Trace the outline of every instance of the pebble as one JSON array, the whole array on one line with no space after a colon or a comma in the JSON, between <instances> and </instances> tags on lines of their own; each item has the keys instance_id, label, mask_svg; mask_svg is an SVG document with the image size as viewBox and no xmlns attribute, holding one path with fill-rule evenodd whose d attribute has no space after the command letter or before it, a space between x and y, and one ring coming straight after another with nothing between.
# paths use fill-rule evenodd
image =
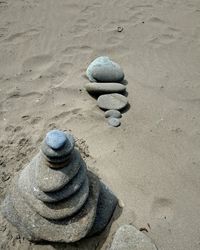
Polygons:
<instances>
[{"instance_id":1,"label":"pebble","mask_svg":"<svg viewBox=\"0 0 200 250\"><path fill-rule=\"evenodd\" d=\"M117 110L109 110L105 112L105 118L113 117L114 118L121 118L122 117L121 113Z\"/></svg>"},{"instance_id":2,"label":"pebble","mask_svg":"<svg viewBox=\"0 0 200 250\"><path fill-rule=\"evenodd\" d=\"M111 58L104 56L103 56L96 58L88 67L86 73L88 77L91 82L122 82L124 78L124 74L122 68L116 63L111 60L109 59Z\"/></svg>"},{"instance_id":3,"label":"pebble","mask_svg":"<svg viewBox=\"0 0 200 250\"><path fill-rule=\"evenodd\" d=\"M121 123L119 119L118 118L110 117L108 119L108 124L114 127L116 127L120 126Z\"/></svg>"},{"instance_id":4,"label":"pebble","mask_svg":"<svg viewBox=\"0 0 200 250\"><path fill-rule=\"evenodd\" d=\"M115 93L113 94L107 94L99 96L97 100L97 105L101 108L107 110L113 109L116 110L120 110L124 108L128 103L128 101L126 97L120 94Z\"/></svg>"},{"instance_id":5,"label":"pebble","mask_svg":"<svg viewBox=\"0 0 200 250\"><path fill-rule=\"evenodd\" d=\"M98 94L115 93L120 93L125 91L126 90L126 86L122 84L118 83L87 83L85 86L86 89L89 93L94 94Z\"/></svg>"},{"instance_id":6,"label":"pebble","mask_svg":"<svg viewBox=\"0 0 200 250\"><path fill-rule=\"evenodd\" d=\"M130 225L122 225L117 231L114 237L110 250L158 250L154 243L152 242L150 238L143 233L136 229L134 226Z\"/></svg>"},{"instance_id":7,"label":"pebble","mask_svg":"<svg viewBox=\"0 0 200 250\"><path fill-rule=\"evenodd\" d=\"M75 141L73 137L70 133L65 133L66 139L65 139L66 141L64 145L60 148L59 149L55 149L51 147L46 143L46 139L44 140L42 144L41 149L43 153L47 159L48 161L53 162L62 162L66 160L73 149L75 144ZM50 130L49 134L51 132Z\"/></svg>"},{"instance_id":8,"label":"pebble","mask_svg":"<svg viewBox=\"0 0 200 250\"><path fill-rule=\"evenodd\" d=\"M65 133L61 131L57 130L51 130L53 131L49 131L46 136L45 141L48 146L53 149L57 150L63 147L67 141L67 138Z\"/></svg>"}]
</instances>

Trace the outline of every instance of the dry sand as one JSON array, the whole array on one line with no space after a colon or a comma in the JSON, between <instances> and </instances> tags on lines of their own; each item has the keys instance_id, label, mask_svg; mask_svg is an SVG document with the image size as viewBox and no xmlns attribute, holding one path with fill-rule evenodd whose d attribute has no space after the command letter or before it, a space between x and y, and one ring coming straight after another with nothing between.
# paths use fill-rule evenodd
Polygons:
<instances>
[{"instance_id":1,"label":"dry sand","mask_svg":"<svg viewBox=\"0 0 200 250\"><path fill-rule=\"evenodd\" d=\"M131 222L138 228L146 228L148 233L160 250L195 250L200 248L200 126L200 0L194 0L92 0L58 0L6 0L0 2L0 171L0 201L2 201L14 176L36 153L43 137L50 128L69 129L78 139L78 143L83 152L86 161L111 188L124 203L122 214L113 224L107 240L98 247L105 250L109 245L113 234L120 225ZM96 102L84 89L84 84L89 81L84 77L87 66L96 56L107 55L123 67L128 83L127 87L130 108L123 116L120 128L110 128L106 123L103 112L96 107ZM0 216L0 249L61 249L61 246L31 244L21 237ZM122 33L117 31L118 26L123 27Z\"/></svg>"}]
</instances>

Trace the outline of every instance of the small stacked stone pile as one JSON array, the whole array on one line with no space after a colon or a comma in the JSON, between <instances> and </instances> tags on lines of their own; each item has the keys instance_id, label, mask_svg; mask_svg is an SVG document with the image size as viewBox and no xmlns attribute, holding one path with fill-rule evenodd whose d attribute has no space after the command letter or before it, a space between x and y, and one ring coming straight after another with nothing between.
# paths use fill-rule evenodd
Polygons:
<instances>
[{"instance_id":1,"label":"small stacked stone pile","mask_svg":"<svg viewBox=\"0 0 200 250\"><path fill-rule=\"evenodd\" d=\"M116 127L120 125L120 121L121 115L120 111L127 106L128 102L127 98L121 94L125 93L126 87L123 83L124 78L124 74L122 68L116 63L112 61L109 57L102 56L95 59L88 67L86 72L88 79L89 77L90 82L85 85L86 90L93 95L98 95L97 104L101 109L106 110L105 117L108 118L108 123L112 126Z\"/></svg>"},{"instance_id":2,"label":"small stacked stone pile","mask_svg":"<svg viewBox=\"0 0 200 250\"><path fill-rule=\"evenodd\" d=\"M46 136L42 144L40 151L33 159L15 179L10 191L3 203L2 208L3 215L28 239L32 241L39 241L43 240L57 242L64 242L68 243L77 241L84 237L93 235L101 232L106 226L110 220L117 203L117 199L109 190L93 173L88 171L86 165L78 151L74 147L74 139L72 135L58 130L51 130Z\"/></svg>"}]
</instances>

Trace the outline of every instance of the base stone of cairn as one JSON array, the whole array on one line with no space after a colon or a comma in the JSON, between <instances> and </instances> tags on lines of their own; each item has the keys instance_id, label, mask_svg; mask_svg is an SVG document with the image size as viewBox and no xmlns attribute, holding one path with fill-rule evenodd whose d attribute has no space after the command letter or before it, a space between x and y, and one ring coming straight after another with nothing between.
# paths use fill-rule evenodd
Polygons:
<instances>
[{"instance_id":1,"label":"base stone of cairn","mask_svg":"<svg viewBox=\"0 0 200 250\"><path fill-rule=\"evenodd\" d=\"M77 241L85 237L94 235L102 232L109 222L116 207L118 201L112 192L99 180L97 176L88 170L80 154L74 147L74 139L70 134L57 130L51 130L46 136L42 144L40 151L33 159L14 180L9 192L2 205L2 212L9 222L15 226L26 238L32 241L41 241L64 242L68 243Z\"/></svg>"}]
</instances>

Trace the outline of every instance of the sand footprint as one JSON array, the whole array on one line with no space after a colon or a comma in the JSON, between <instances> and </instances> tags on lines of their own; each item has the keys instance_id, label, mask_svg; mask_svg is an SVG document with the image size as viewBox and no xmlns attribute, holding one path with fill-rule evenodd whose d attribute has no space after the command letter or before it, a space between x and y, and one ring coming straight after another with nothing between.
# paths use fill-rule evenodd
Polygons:
<instances>
[{"instance_id":1,"label":"sand footprint","mask_svg":"<svg viewBox=\"0 0 200 250\"><path fill-rule=\"evenodd\" d=\"M76 55L91 53L93 51L91 47L89 46L70 46L66 48L63 52L63 54L64 54L68 56L78 56Z\"/></svg>"},{"instance_id":2,"label":"sand footprint","mask_svg":"<svg viewBox=\"0 0 200 250\"><path fill-rule=\"evenodd\" d=\"M25 60L23 64L23 69L22 73L26 80L33 80L38 78L39 77L51 67L54 63L51 56L47 54L48 55L40 55L31 57Z\"/></svg>"},{"instance_id":3,"label":"sand footprint","mask_svg":"<svg viewBox=\"0 0 200 250\"><path fill-rule=\"evenodd\" d=\"M39 34L39 30L35 29L31 29L24 32L21 32L15 33L11 35L2 41L5 43L9 43L14 44L22 43L26 41L28 39Z\"/></svg>"},{"instance_id":4,"label":"sand footprint","mask_svg":"<svg viewBox=\"0 0 200 250\"><path fill-rule=\"evenodd\" d=\"M171 221L173 218L173 203L170 199L158 197L156 199L155 197L151 208L151 214L154 218L161 219L166 219L167 221Z\"/></svg>"},{"instance_id":5,"label":"sand footprint","mask_svg":"<svg viewBox=\"0 0 200 250\"><path fill-rule=\"evenodd\" d=\"M148 42L151 44L155 46L159 46L166 45L176 42L179 38L180 31L178 29L170 27L167 27L164 31L164 32L155 37L150 39Z\"/></svg>"}]
</instances>

